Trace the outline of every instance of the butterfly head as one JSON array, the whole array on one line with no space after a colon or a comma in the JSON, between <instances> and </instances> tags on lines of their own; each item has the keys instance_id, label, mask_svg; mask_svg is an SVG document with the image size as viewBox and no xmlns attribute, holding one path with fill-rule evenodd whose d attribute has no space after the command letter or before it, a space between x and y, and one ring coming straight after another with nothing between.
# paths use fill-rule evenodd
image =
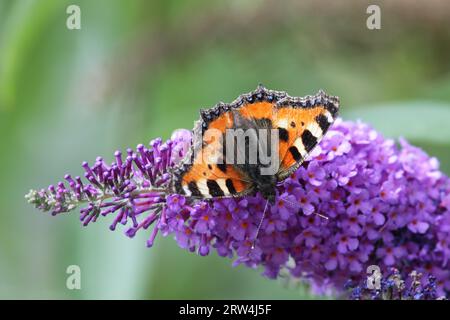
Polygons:
<instances>
[{"instance_id":1,"label":"butterfly head","mask_svg":"<svg viewBox=\"0 0 450 320\"><path fill-rule=\"evenodd\" d=\"M258 179L255 179L255 183L257 191L259 191L263 197L264 198L269 201L270 205L275 203L276 193L276 188L277 180L276 176L270 175L266 175L268 176L262 176Z\"/></svg>"}]
</instances>

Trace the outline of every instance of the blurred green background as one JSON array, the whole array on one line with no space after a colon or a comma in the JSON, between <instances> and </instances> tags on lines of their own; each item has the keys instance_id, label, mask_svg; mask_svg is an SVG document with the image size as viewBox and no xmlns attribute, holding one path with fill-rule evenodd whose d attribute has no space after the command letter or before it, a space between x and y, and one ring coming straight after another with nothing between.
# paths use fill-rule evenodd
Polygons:
<instances>
[{"instance_id":1,"label":"blurred green background","mask_svg":"<svg viewBox=\"0 0 450 320\"><path fill-rule=\"evenodd\" d=\"M159 136L167 139L175 128L191 128L200 107L208 107L219 101L232 101L238 94L253 90L259 82L272 89L285 90L292 95L312 94L321 88L341 98L342 116L347 119L361 119L391 137L404 136L440 160L443 171L450 174L450 3L446 1L274 1L200 1L92 0L88 1L36 0L0 0L0 205L0 298L86 298L205 299L314 298L302 287L285 279L268 280L260 276L260 271L231 266L231 260L220 258L215 254L203 258L181 250L171 238L158 238L153 249L145 249L145 231L131 241L119 231L109 232L109 219L103 219L85 229L80 226L77 212L56 217L42 214L26 203L24 195L29 189L42 187L61 179L65 173L82 174L81 162L101 155L110 162L116 148L133 147ZM81 266L82 290L66 289L66 267L73 264ZM381 5L381 30L368 30L366 25L368 3ZM66 8L71 3L81 7L81 30L68 30Z\"/></svg>"}]
</instances>

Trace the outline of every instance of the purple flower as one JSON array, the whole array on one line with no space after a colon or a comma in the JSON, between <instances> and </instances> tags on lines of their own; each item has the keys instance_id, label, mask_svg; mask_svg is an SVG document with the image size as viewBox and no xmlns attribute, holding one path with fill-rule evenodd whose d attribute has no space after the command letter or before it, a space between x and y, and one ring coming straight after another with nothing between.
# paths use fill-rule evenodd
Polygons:
<instances>
[{"instance_id":1,"label":"purple flower","mask_svg":"<svg viewBox=\"0 0 450 320\"><path fill-rule=\"evenodd\" d=\"M368 191L364 190L358 190L358 192L356 193L350 194L347 200L349 204L347 208L347 213L350 215L355 215L359 213L362 213L367 214L371 212L373 205L371 201L371 199L369 199L369 195Z\"/></svg>"},{"instance_id":2,"label":"purple flower","mask_svg":"<svg viewBox=\"0 0 450 320\"><path fill-rule=\"evenodd\" d=\"M414 217L408 224L408 228L411 232L416 233L424 233L428 230L429 226L429 225L427 222L421 221Z\"/></svg>"},{"instance_id":3,"label":"purple flower","mask_svg":"<svg viewBox=\"0 0 450 320\"><path fill-rule=\"evenodd\" d=\"M319 186L326 182L325 178L326 174L326 172L319 162L312 162L308 167L306 170L301 170L301 179L302 177L304 181L306 181L313 186Z\"/></svg>"},{"instance_id":4,"label":"purple flower","mask_svg":"<svg viewBox=\"0 0 450 320\"><path fill-rule=\"evenodd\" d=\"M310 197L306 190L302 188L301 188L299 184L298 187L294 188L292 192L299 205L300 208L304 215L311 215L314 211L315 213L315 208L313 204L313 201L314 197Z\"/></svg>"},{"instance_id":5,"label":"purple flower","mask_svg":"<svg viewBox=\"0 0 450 320\"><path fill-rule=\"evenodd\" d=\"M325 270L331 271L335 270L338 266L338 259L339 255L337 251L335 250L332 251L328 253L328 258L325 262L324 267L327 269Z\"/></svg>"},{"instance_id":6,"label":"purple flower","mask_svg":"<svg viewBox=\"0 0 450 320\"><path fill-rule=\"evenodd\" d=\"M176 213L183 209L184 206L186 202L186 200L184 197L174 194L173 194L166 197L166 201L167 209L172 211Z\"/></svg>"},{"instance_id":7,"label":"purple flower","mask_svg":"<svg viewBox=\"0 0 450 320\"><path fill-rule=\"evenodd\" d=\"M357 238L351 237L345 234L340 234L336 235L335 240L337 243L337 248L340 253L344 254L350 251L352 251L356 250L359 244L359 242Z\"/></svg>"},{"instance_id":8,"label":"purple flower","mask_svg":"<svg viewBox=\"0 0 450 320\"><path fill-rule=\"evenodd\" d=\"M378 226L384 225L384 224L386 220L385 214L388 209L389 209L389 206L382 201L380 200L373 200L372 203L371 209L368 215L371 222Z\"/></svg>"},{"instance_id":9,"label":"purple flower","mask_svg":"<svg viewBox=\"0 0 450 320\"><path fill-rule=\"evenodd\" d=\"M341 156L351 151L351 145L347 136L343 132L335 131L328 134L328 138L326 142L322 143L323 148L328 150L325 157L328 161L332 160L337 157Z\"/></svg>"},{"instance_id":10,"label":"purple flower","mask_svg":"<svg viewBox=\"0 0 450 320\"><path fill-rule=\"evenodd\" d=\"M386 266L390 266L394 265L397 259L397 258L401 258L405 255L406 251L406 249L402 247L394 247L396 248L388 247L381 247L377 249L376 253L378 257L378 258L383 259L383 261Z\"/></svg>"},{"instance_id":11,"label":"purple flower","mask_svg":"<svg viewBox=\"0 0 450 320\"><path fill-rule=\"evenodd\" d=\"M287 195L286 193L286 195L278 197L276 202L273 207L272 205L272 210L274 213L278 213L278 214L281 219L286 221L297 212L299 207L296 201L296 197L292 195Z\"/></svg>"},{"instance_id":12,"label":"purple flower","mask_svg":"<svg viewBox=\"0 0 450 320\"><path fill-rule=\"evenodd\" d=\"M393 276L406 278L412 270L433 276L435 280L425 289L415 292L419 298L434 289L437 296L450 293L450 179L439 170L438 161L401 139L399 148L393 140L383 138L378 132L361 122L344 122L338 119L306 162L291 176L277 186L277 197L274 205L269 205L258 232L266 202L260 195L238 198L225 198L202 201L173 194L170 188L171 170L188 152L192 139L190 131L180 129L165 143L158 139L152 141L148 146L138 145L136 149L115 153L115 161L109 165L99 157L93 165L83 164L85 180L65 175L66 184L62 182L39 191L32 190L26 198L39 209L57 214L70 211L83 204L80 217L84 225L97 221L100 216L113 215L112 231L120 224L127 225L126 234L131 237L141 230L153 226L146 245L152 246L157 235L174 237L180 247L201 255L208 255L214 248L221 257L234 257L236 264L243 264L251 268L262 266L264 276L276 278L282 270L287 270L294 277L302 277L319 293L341 291L348 278L362 282L366 276L366 267L377 264L384 274L389 274L392 265L401 270ZM355 297L363 297L365 291L360 288L353 293Z\"/></svg>"}]
</instances>

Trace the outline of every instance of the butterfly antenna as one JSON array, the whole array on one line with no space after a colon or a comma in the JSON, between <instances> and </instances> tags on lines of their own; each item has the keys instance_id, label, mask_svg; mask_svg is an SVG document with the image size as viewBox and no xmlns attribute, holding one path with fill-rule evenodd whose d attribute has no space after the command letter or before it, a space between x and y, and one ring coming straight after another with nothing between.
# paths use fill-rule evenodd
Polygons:
<instances>
[{"instance_id":1,"label":"butterfly antenna","mask_svg":"<svg viewBox=\"0 0 450 320\"><path fill-rule=\"evenodd\" d=\"M265 217L266 209L267 211L268 203L269 202L267 199L265 206L262 216L262 217L257 228L256 234L251 247L252 251L255 248L255 244L258 237L259 233L260 230Z\"/></svg>"},{"instance_id":2,"label":"butterfly antenna","mask_svg":"<svg viewBox=\"0 0 450 320\"><path fill-rule=\"evenodd\" d=\"M316 212L314 212L312 213L320 217L321 218L326 219L324 220L328 220L330 218L326 216Z\"/></svg>"},{"instance_id":3,"label":"butterfly antenna","mask_svg":"<svg viewBox=\"0 0 450 320\"><path fill-rule=\"evenodd\" d=\"M380 227L379 232L383 232L388 225L390 221L389 220L388 218L383 226L381 226L381 229Z\"/></svg>"}]
</instances>

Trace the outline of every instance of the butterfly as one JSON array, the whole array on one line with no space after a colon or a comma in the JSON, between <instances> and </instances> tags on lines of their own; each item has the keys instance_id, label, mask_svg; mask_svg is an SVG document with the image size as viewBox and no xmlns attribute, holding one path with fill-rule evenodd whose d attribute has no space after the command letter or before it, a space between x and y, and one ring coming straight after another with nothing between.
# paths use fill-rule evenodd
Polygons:
<instances>
[{"instance_id":1,"label":"butterfly","mask_svg":"<svg viewBox=\"0 0 450 320\"><path fill-rule=\"evenodd\" d=\"M291 97L286 92L270 90L260 84L254 91L243 94L229 104L221 102L209 109L200 110L201 117L194 125L192 146L182 161L174 170L171 184L174 192L189 197L205 199L209 198L238 197L259 193L269 202L273 204L276 196L276 186L297 170L308 155L321 140L338 115L339 107L339 97L326 95L321 89L315 96ZM270 154L273 161L268 164L266 154ZM240 133L242 139L238 142L236 132Z\"/></svg>"}]
</instances>

